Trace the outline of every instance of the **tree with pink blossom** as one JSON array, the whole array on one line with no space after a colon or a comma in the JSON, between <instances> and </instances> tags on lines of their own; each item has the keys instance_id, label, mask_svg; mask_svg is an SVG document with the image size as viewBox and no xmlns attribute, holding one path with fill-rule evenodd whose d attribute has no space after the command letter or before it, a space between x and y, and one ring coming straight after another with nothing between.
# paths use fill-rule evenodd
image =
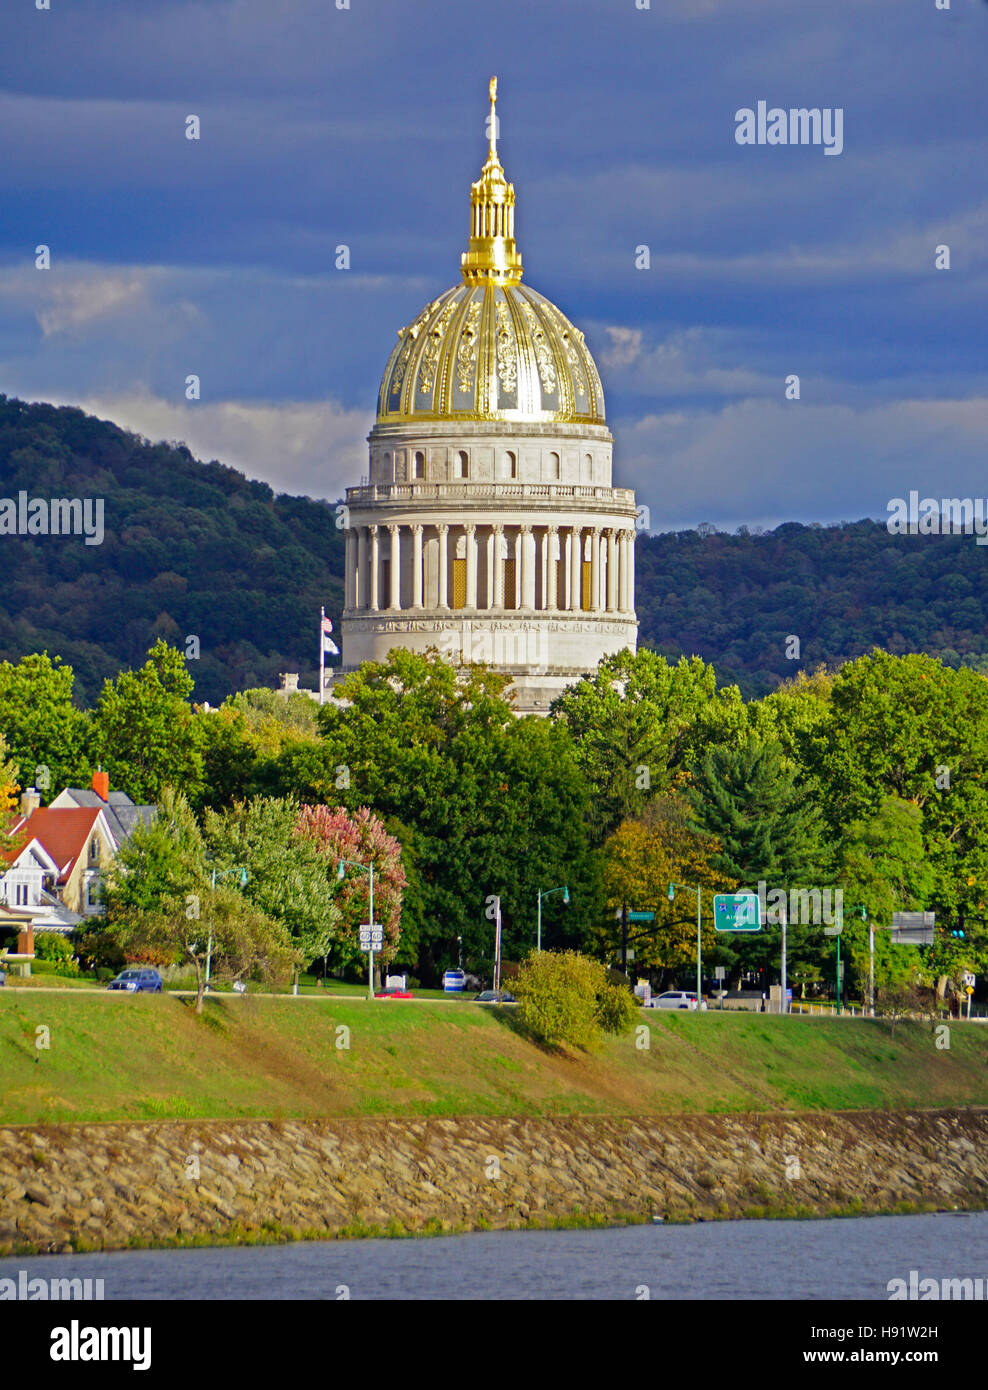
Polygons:
<instances>
[{"instance_id":1,"label":"tree with pink blossom","mask_svg":"<svg viewBox=\"0 0 988 1390\"><path fill-rule=\"evenodd\" d=\"M400 939L402 900L406 882L399 841L387 833L381 821L365 806L351 813L344 808L324 805L301 805L295 833L314 844L329 862L329 871L333 872L340 859L374 867L374 902L376 922L384 928L384 947L378 958L383 967L395 958ZM335 899L342 916L337 952L340 964L350 963L358 954L358 926L369 921L368 908L369 875L347 867L345 876L339 884Z\"/></svg>"}]
</instances>

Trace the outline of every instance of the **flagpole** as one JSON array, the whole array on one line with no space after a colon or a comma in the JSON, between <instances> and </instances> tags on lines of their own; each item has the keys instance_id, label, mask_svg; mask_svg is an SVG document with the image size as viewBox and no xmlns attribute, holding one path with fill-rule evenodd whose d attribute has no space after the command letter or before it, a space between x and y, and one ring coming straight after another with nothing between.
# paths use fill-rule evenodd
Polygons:
<instances>
[{"instance_id":1,"label":"flagpole","mask_svg":"<svg viewBox=\"0 0 988 1390\"><path fill-rule=\"evenodd\" d=\"M319 639L320 657L320 677L319 700L321 706L324 702L324 676L325 654L325 638L324 631L325 609L323 605L321 613Z\"/></svg>"}]
</instances>

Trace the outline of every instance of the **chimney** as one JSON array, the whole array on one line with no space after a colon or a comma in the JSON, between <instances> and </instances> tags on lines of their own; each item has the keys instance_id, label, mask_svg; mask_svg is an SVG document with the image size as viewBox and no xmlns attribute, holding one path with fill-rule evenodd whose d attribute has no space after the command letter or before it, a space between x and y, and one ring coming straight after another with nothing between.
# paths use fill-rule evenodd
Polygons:
<instances>
[{"instance_id":1,"label":"chimney","mask_svg":"<svg viewBox=\"0 0 988 1390\"><path fill-rule=\"evenodd\" d=\"M40 807L41 801L39 792L35 788L31 787L23 792L20 799L20 808L22 816L26 818L30 816L34 811Z\"/></svg>"},{"instance_id":2,"label":"chimney","mask_svg":"<svg viewBox=\"0 0 988 1390\"><path fill-rule=\"evenodd\" d=\"M101 799L104 802L108 801L109 789L109 776L107 772L99 770L93 773L92 780L92 788Z\"/></svg>"}]
</instances>

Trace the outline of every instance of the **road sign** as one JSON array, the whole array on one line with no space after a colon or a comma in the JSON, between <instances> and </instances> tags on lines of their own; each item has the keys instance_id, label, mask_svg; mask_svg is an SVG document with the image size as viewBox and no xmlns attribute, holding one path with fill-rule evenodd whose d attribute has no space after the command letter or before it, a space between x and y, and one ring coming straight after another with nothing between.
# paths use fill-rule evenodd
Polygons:
<instances>
[{"instance_id":1,"label":"road sign","mask_svg":"<svg viewBox=\"0 0 988 1390\"><path fill-rule=\"evenodd\" d=\"M716 931L759 931L761 927L760 904L758 896L753 893L714 895L714 921Z\"/></svg>"},{"instance_id":2,"label":"road sign","mask_svg":"<svg viewBox=\"0 0 988 1390\"><path fill-rule=\"evenodd\" d=\"M366 952L380 952L383 948L383 926L379 925L361 924L359 928L359 950Z\"/></svg>"},{"instance_id":3,"label":"road sign","mask_svg":"<svg viewBox=\"0 0 988 1390\"><path fill-rule=\"evenodd\" d=\"M930 945L934 942L935 913L931 911L917 911L892 913L890 936L891 944Z\"/></svg>"},{"instance_id":4,"label":"road sign","mask_svg":"<svg viewBox=\"0 0 988 1390\"><path fill-rule=\"evenodd\" d=\"M726 977L726 968L723 966L716 966L714 974L717 981L723 981Z\"/></svg>"},{"instance_id":5,"label":"road sign","mask_svg":"<svg viewBox=\"0 0 988 1390\"><path fill-rule=\"evenodd\" d=\"M966 985L966 991L968 995L973 995L974 991L974 986L970 985Z\"/></svg>"},{"instance_id":6,"label":"road sign","mask_svg":"<svg viewBox=\"0 0 988 1390\"><path fill-rule=\"evenodd\" d=\"M976 978L974 974L969 972L964 972L963 978L965 986L969 986L973 987L976 983Z\"/></svg>"},{"instance_id":7,"label":"road sign","mask_svg":"<svg viewBox=\"0 0 988 1390\"><path fill-rule=\"evenodd\" d=\"M654 921L655 915L654 911L628 911L628 922L649 922Z\"/></svg>"}]
</instances>

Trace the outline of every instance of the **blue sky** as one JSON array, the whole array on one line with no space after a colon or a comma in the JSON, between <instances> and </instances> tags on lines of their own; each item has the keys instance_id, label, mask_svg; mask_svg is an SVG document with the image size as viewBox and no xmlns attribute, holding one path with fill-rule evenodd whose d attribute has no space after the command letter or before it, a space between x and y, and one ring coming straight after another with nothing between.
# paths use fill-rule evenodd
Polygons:
<instances>
[{"instance_id":1,"label":"blue sky","mask_svg":"<svg viewBox=\"0 0 988 1390\"><path fill-rule=\"evenodd\" d=\"M398 328L459 276L472 182L484 161L488 77L499 74L500 155L518 196L516 227L527 282L554 300L584 330L601 370L615 445L615 479L650 505L653 529L884 517L891 496L988 495L988 81L988 2L921 0L659 0L507 0L490 7L439 0L280 0L102 0L84 5L8 0L0 17L0 392L81 405L153 438L184 439L201 458L217 457L281 489L334 498L363 473L378 383ZM737 145L734 112L757 104L844 109L844 149ZM51 245L52 269L35 269L34 247ZM184 400L188 374L201 376L202 400ZM350 246L351 270L334 269L334 248ZM799 374L801 400L785 400L785 377ZM951 270L933 268L939 244L950 246ZM201 140L184 138L188 114L200 116ZM650 247L651 269L635 269L635 246Z\"/></svg>"}]
</instances>

